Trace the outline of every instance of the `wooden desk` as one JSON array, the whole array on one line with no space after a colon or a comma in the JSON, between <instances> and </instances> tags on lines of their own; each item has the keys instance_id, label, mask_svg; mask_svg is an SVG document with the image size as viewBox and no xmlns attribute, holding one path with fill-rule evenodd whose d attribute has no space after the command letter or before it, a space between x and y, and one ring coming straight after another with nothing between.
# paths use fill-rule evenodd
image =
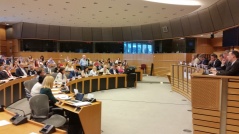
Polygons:
<instances>
[{"instance_id":1,"label":"wooden desk","mask_svg":"<svg viewBox=\"0 0 239 134\"><path fill-rule=\"evenodd\" d=\"M6 83L1 84L0 87L0 104L2 104L6 106L8 106L13 103L17 101L18 100L25 98L25 92L23 82L27 80L29 80L35 77L36 76L28 76L30 77L21 78L10 81L9 81Z\"/></svg>"},{"instance_id":2,"label":"wooden desk","mask_svg":"<svg viewBox=\"0 0 239 134\"><path fill-rule=\"evenodd\" d=\"M196 69L191 67L179 65L173 65L171 71L171 83L173 91L177 92L181 94L187 98L192 102L193 132L195 134L239 134L239 77L231 76L220 76L202 75L202 73L195 73Z\"/></svg>"},{"instance_id":3,"label":"wooden desk","mask_svg":"<svg viewBox=\"0 0 239 134\"><path fill-rule=\"evenodd\" d=\"M70 104L66 101L63 100L56 104L56 106L57 106L64 109L74 113L78 114L79 118L81 122L84 133L85 134L101 134L101 102L99 101L95 102L90 105L86 106L83 106L79 108L74 107L70 105L68 105Z\"/></svg>"},{"instance_id":4,"label":"wooden desk","mask_svg":"<svg viewBox=\"0 0 239 134\"><path fill-rule=\"evenodd\" d=\"M30 120L28 120L28 123L23 124L16 126L12 124L13 123L4 126L0 126L0 133L3 134L20 134L18 133L25 134L29 134L33 132L35 133L39 133L39 131L44 125L40 123ZM3 120L9 121L12 116L13 118L13 114L6 110L4 112L0 112L0 121ZM57 129L56 128L56 132L53 134L67 134L67 132L63 130Z\"/></svg>"}]
</instances>

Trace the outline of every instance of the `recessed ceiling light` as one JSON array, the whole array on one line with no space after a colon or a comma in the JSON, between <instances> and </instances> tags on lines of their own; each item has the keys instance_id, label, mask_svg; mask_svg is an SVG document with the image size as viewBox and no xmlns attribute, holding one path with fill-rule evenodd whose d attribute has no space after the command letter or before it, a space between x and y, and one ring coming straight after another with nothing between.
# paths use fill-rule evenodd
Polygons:
<instances>
[{"instance_id":1,"label":"recessed ceiling light","mask_svg":"<svg viewBox=\"0 0 239 134\"><path fill-rule=\"evenodd\" d=\"M185 0L181 1L177 0L143 0L146 1L150 2L163 3L167 4L180 5L200 5L203 3L201 3L197 0Z\"/></svg>"},{"instance_id":2,"label":"recessed ceiling light","mask_svg":"<svg viewBox=\"0 0 239 134\"><path fill-rule=\"evenodd\" d=\"M8 11L6 10L5 10L3 11Z\"/></svg>"},{"instance_id":3,"label":"recessed ceiling light","mask_svg":"<svg viewBox=\"0 0 239 134\"><path fill-rule=\"evenodd\" d=\"M117 15L119 15L119 13L114 14Z\"/></svg>"},{"instance_id":4,"label":"recessed ceiling light","mask_svg":"<svg viewBox=\"0 0 239 134\"><path fill-rule=\"evenodd\" d=\"M179 10L182 11L184 11L184 9Z\"/></svg>"},{"instance_id":5,"label":"recessed ceiling light","mask_svg":"<svg viewBox=\"0 0 239 134\"><path fill-rule=\"evenodd\" d=\"M30 11L28 12L33 12L31 11Z\"/></svg>"},{"instance_id":6,"label":"recessed ceiling light","mask_svg":"<svg viewBox=\"0 0 239 134\"><path fill-rule=\"evenodd\" d=\"M202 35L201 35L199 36L204 36Z\"/></svg>"},{"instance_id":7,"label":"recessed ceiling light","mask_svg":"<svg viewBox=\"0 0 239 134\"><path fill-rule=\"evenodd\" d=\"M139 11L139 13L144 13L141 11Z\"/></svg>"},{"instance_id":8,"label":"recessed ceiling light","mask_svg":"<svg viewBox=\"0 0 239 134\"><path fill-rule=\"evenodd\" d=\"M9 25L7 22L6 25Z\"/></svg>"},{"instance_id":9,"label":"recessed ceiling light","mask_svg":"<svg viewBox=\"0 0 239 134\"><path fill-rule=\"evenodd\" d=\"M137 15L133 15L131 16L135 16Z\"/></svg>"},{"instance_id":10,"label":"recessed ceiling light","mask_svg":"<svg viewBox=\"0 0 239 134\"><path fill-rule=\"evenodd\" d=\"M167 8L162 8L162 10L165 10Z\"/></svg>"},{"instance_id":11,"label":"recessed ceiling light","mask_svg":"<svg viewBox=\"0 0 239 134\"><path fill-rule=\"evenodd\" d=\"M81 8L85 8L87 7L83 7Z\"/></svg>"},{"instance_id":12,"label":"recessed ceiling light","mask_svg":"<svg viewBox=\"0 0 239 134\"><path fill-rule=\"evenodd\" d=\"M68 4L71 2L64 2Z\"/></svg>"},{"instance_id":13,"label":"recessed ceiling light","mask_svg":"<svg viewBox=\"0 0 239 134\"><path fill-rule=\"evenodd\" d=\"M25 5L25 3L22 3L22 5Z\"/></svg>"},{"instance_id":14,"label":"recessed ceiling light","mask_svg":"<svg viewBox=\"0 0 239 134\"><path fill-rule=\"evenodd\" d=\"M127 5L132 5L129 3L127 3Z\"/></svg>"},{"instance_id":15,"label":"recessed ceiling light","mask_svg":"<svg viewBox=\"0 0 239 134\"><path fill-rule=\"evenodd\" d=\"M67 8L63 8L63 10L67 10Z\"/></svg>"},{"instance_id":16,"label":"recessed ceiling light","mask_svg":"<svg viewBox=\"0 0 239 134\"><path fill-rule=\"evenodd\" d=\"M51 4L49 4L49 6L54 6Z\"/></svg>"},{"instance_id":17,"label":"recessed ceiling light","mask_svg":"<svg viewBox=\"0 0 239 134\"><path fill-rule=\"evenodd\" d=\"M126 8L124 11L128 11Z\"/></svg>"},{"instance_id":18,"label":"recessed ceiling light","mask_svg":"<svg viewBox=\"0 0 239 134\"><path fill-rule=\"evenodd\" d=\"M99 4L96 2L92 3L95 4Z\"/></svg>"},{"instance_id":19,"label":"recessed ceiling light","mask_svg":"<svg viewBox=\"0 0 239 134\"><path fill-rule=\"evenodd\" d=\"M100 11L98 12L103 12L101 11Z\"/></svg>"},{"instance_id":20,"label":"recessed ceiling light","mask_svg":"<svg viewBox=\"0 0 239 134\"><path fill-rule=\"evenodd\" d=\"M107 8L111 8L113 7L109 7Z\"/></svg>"},{"instance_id":21,"label":"recessed ceiling light","mask_svg":"<svg viewBox=\"0 0 239 134\"><path fill-rule=\"evenodd\" d=\"M148 8L148 6L144 6L144 8Z\"/></svg>"},{"instance_id":22,"label":"recessed ceiling light","mask_svg":"<svg viewBox=\"0 0 239 134\"><path fill-rule=\"evenodd\" d=\"M16 8L14 7L13 7L11 8Z\"/></svg>"}]
</instances>

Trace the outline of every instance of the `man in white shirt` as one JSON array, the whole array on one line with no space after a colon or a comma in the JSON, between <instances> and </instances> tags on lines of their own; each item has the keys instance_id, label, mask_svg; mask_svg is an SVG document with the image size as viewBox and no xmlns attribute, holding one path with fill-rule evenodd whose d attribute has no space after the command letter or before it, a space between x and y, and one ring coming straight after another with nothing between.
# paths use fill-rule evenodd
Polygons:
<instances>
[{"instance_id":1,"label":"man in white shirt","mask_svg":"<svg viewBox=\"0 0 239 134\"><path fill-rule=\"evenodd\" d=\"M87 66L88 68L88 61L86 59L86 55L83 55L81 61L80 59L79 65L81 66L81 70L84 70Z\"/></svg>"},{"instance_id":2,"label":"man in white shirt","mask_svg":"<svg viewBox=\"0 0 239 134\"><path fill-rule=\"evenodd\" d=\"M45 77L46 76L39 76L38 81L32 88L31 91L31 96L34 96L40 94L40 90L42 87L42 83Z\"/></svg>"}]
</instances>

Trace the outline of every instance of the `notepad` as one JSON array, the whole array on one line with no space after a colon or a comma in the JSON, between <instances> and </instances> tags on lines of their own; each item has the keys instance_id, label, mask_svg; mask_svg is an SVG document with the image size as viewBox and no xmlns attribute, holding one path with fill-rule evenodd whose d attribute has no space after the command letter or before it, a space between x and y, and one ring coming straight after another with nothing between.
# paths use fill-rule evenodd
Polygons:
<instances>
[{"instance_id":1,"label":"notepad","mask_svg":"<svg viewBox=\"0 0 239 134\"><path fill-rule=\"evenodd\" d=\"M0 120L0 126L4 126L9 124L11 123L5 120Z\"/></svg>"},{"instance_id":2,"label":"notepad","mask_svg":"<svg viewBox=\"0 0 239 134\"><path fill-rule=\"evenodd\" d=\"M60 94L58 95L54 95L54 97L64 100L70 99L72 98L64 94Z\"/></svg>"},{"instance_id":3,"label":"notepad","mask_svg":"<svg viewBox=\"0 0 239 134\"><path fill-rule=\"evenodd\" d=\"M50 90L54 91L58 91L60 89L58 88L53 88Z\"/></svg>"}]
</instances>

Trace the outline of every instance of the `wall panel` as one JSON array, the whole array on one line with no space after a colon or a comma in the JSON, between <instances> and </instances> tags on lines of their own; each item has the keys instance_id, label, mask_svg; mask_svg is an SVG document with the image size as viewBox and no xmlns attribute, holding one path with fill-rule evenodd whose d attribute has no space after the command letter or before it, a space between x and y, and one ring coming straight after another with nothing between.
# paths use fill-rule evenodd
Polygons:
<instances>
[{"instance_id":1,"label":"wall panel","mask_svg":"<svg viewBox=\"0 0 239 134\"><path fill-rule=\"evenodd\" d=\"M172 34L171 26L169 21L164 21L166 22L161 22L160 25L161 31L160 29L162 36L163 39L172 38L173 37ZM167 29L165 32L163 29L165 26Z\"/></svg>"},{"instance_id":2,"label":"wall panel","mask_svg":"<svg viewBox=\"0 0 239 134\"><path fill-rule=\"evenodd\" d=\"M154 23L156 24L152 24L151 27L152 27L153 39L162 39L161 28L160 27L160 23Z\"/></svg>"},{"instance_id":3,"label":"wall panel","mask_svg":"<svg viewBox=\"0 0 239 134\"><path fill-rule=\"evenodd\" d=\"M24 22L22 26L22 38L36 38L36 29L37 25L32 23L26 23Z\"/></svg>"},{"instance_id":4,"label":"wall panel","mask_svg":"<svg viewBox=\"0 0 239 134\"><path fill-rule=\"evenodd\" d=\"M22 34L22 27L23 23L16 23L18 24L14 24L13 27L13 37L17 39L20 39Z\"/></svg>"},{"instance_id":5,"label":"wall panel","mask_svg":"<svg viewBox=\"0 0 239 134\"><path fill-rule=\"evenodd\" d=\"M219 30L223 28L223 25L222 20L219 14L218 9L216 3L214 6L213 4L210 8L209 6L209 11L213 24L215 30Z\"/></svg>"},{"instance_id":6,"label":"wall panel","mask_svg":"<svg viewBox=\"0 0 239 134\"><path fill-rule=\"evenodd\" d=\"M132 40L132 38L131 27L124 27L122 28L123 34L123 39L124 41L128 41Z\"/></svg>"},{"instance_id":7,"label":"wall panel","mask_svg":"<svg viewBox=\"0 0 239 134\"><path fill-rule=\"evenodd\" d=\"M116 41L123 41L123 32L121 27L113 27L112 30L113 36L113 40Z\"/></svg>"},{"instance_id":8,"label":"wall panel","mask_svg":"<svg viewBox=\"0 0 239 134\"><path fill-rule=\"evenodd\" d=\"M181 22L183 30L184 36L187 36L192 35L192 31L188 17L189 16L183 16L185 17L181 17Z\"/></svg>"},{"instance_id":9,"label":"wall panel","mask_svg":"<svg viewBox=\"0 0 239 134\"><path fill-rule=\"evenodd\" d=\"M39 24L37 24L36 38L44 39L48 39L49 35L49 25Z\"/></svg>"},{"instance_id":10,"label":"wall panel","mask_svg":"<svg viewBox=\"0 0 239 134\"><path fill-rule=\"evenodd\" d=\"M93 41L102 41L102 28L92 28Z\"/></svg>"},{"instance_id":11,"label":"wall panel","mask_svg":"<svg viewBox=\"0 0 239 134\"><path fill-rule=\"evenodd\" d=\"M60 33L59 35L60 29L60 27L58 26L50 25L49 28L49 37L47 38L52 39L60 40L58 39L60 39Z\"/></svg>"},{"instance_id":12,"label":"wall panel","mask_svg":"<svg viewBox=\"0 0 239 134\"><path fill-rule=\"evenodd\" d=\"M103 41L113 41L113 32L111 27L106 27L108 28L102 28L102 33Z\"/></svg>"},{"instance_id":13,"label":"wall panel","mask_svg":"<svg viewBox=\"0 0 239 134\"><path fill-rule=\"evenodd\" d=\"M202 32L205 33L214 31L214 29L211 17L209 11L209 9L207 8L198 12L199 17L201 26L202 28Z\"/></svg>"},{"instance_id":14,"label":"wall panel","mask_svg":"<svg viewBox=\"0 0 239 134\"><path fill-rule=\"evenodd\" d=\"M194 35L202 33L202 30L201 25L199 19L198 13L197 12L192 14L191 14L188 16L190 24L192 30L192 34Z\"/></svg>"},{"instance_id":15,"label":"wall panel","mask_svg":"<svg viewBox=\"0 0 239 134\"><path fill-rule=\"evenodd\" d=\"M78 41L82 41L82 28L80 27L71 27L71 31L70 29L71 33L71 40Z\"/></svg>"},{"instance_id":16,"label":"wall panel","mask_svg":"<svg viewBox=\"0 0 239 134\"><path fill-rule=\"evenodd\" d=\"M235 25L239 24L239 16L238 18L239 14L239 7L238 9L239 1L237 0L228 0L228 4L233 18Z\"/></svg>"},{"instance_id":17,"label":"wall panel","mask_svg":"<svg viewBox=\"0 0 239 134\"><path fill-rule=\"evenodd\" d=\"M177 18L170 21L170 22L172 30L172 33L173 37L183 37L184 35L183 36L183 31L181 22L180 18Z\"/></svg>"},{"instance_id":18,"label":"wall panel","mask_svg":"<svg viewBox=\"0 0 239 134\"><path fill-rule=\"evenodd\" d=\"M227 0L221 0L217 2L217 5L220 17L221 17L223 25L223 28L226 28L234 25L234 24L230 10L228 5Z\"/></svg>"},{"instance_id":19,"label":"wall panel","mask_svg":"<svg viewBox=\"0 0 239 134\"><path fill-rule=\"evenodd\" d=\"M142 35L141 26L131 26L132 38L134 40L142 40Z\"/></svg>"},{"instance_id":20,"label":"wall panel","mask_svg":"<svg viewBox=\"0 0 239 134\"><path fill-rule=\"evenodd\" d=\"M83 36L83 41L92 41L93 37L92 39L92 33L91 28L85 27L83 27L82 30L82 36L83 34L82 38Z\"/></svg>"},{"instance_id":21,"label":"wall panel","mask_svg":"<svg viewBox=\"0 0 239 134\"><path fill-rule=\"evenodd\" d=\"M152 28L151 25L142 25L141 27L142 35L142 39L145 40L152 40L153 38L152 32Z\"/></svg>"},{"instance_id":22,"label":"wall panel","mask_svg":"<svg viewBox=\"0 0 239 134\"><path fill-rule=\"evenodd\" d=\"M12 27L8 27L6 28L6 32L4 28L5 35L6 37L5 38L8 40L8 39L13 39L14 37L13 37L13 28ZM3 35L2 35L2 32L0 32L0 36L3 36L3 37L0 37L0 40L4 39L4 32Z\"/></svg>"},{"instance_id":23,"label":"wall panel","mask_svg":"<svg viewBox=\"0 0 239 134\"><path fill-rule=\"evenodd\" d=\"M60 26L60 40L70 40L71 36L71 31L70 33L71 27L65 26Z\"/></svg>"}]
</instances>

